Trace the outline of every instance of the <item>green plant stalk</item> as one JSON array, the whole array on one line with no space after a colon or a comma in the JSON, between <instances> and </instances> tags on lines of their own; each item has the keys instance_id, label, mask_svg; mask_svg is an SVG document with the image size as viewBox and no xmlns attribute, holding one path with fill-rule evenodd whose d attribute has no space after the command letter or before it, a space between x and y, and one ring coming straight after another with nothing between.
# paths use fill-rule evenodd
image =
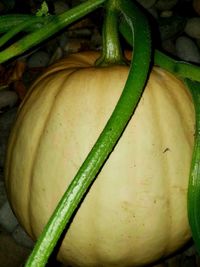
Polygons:
<instances>
[{"instance_id":1,"label":"green plant stalk","mask_svg":"<svg viewBox=\"0 0 200 267\"><path fill-rule=\"evenodd\" d=\"M126 62L123 56L119 39L118 23L118 19L119 11L116 7L118 3L118 0L112 1L107 0L107 4L108 8L106 10L106 15L104 19L102 37L102 48L101 57L96 61L95 65L98 66L118 65L122 65L126 64ZM109 35L106 33L109 32ZM109 47L109 49L106 48Z\"/></svg>"},{"instance_id":2,"label":"green plant stalk","mask_svg":"<svg viewBox=\"0 0 200 267\"><path fill-rule=\"evenodd\" d=\"M37 18L38 18L37 16L35 20L30 20L30 21L28 20L24 22L17 25L10 30L6 33L0 38L0 47L2 47L4 45L12 38L20 32L22 31L33 24L37 23ZM41 20L40 17L39 20Z\"/></svg>"},{"instance_id":3,"label":"green plant stalk","mask_svg":"<svg viewBox=\"0 0 200 267\"><path fill-rule=\"evenodd\" d=\"M187 78L195 81L199 81L200 83L200 67L198 66L184 61L176 60L172 58L157 50L155 50L154 59L154 64L159 66L168 71L171 72L180 78Z\"/></svg>"},{"instance_id":4,"label":"green plant stalk","mask_svg":"<svg viewBox=\"0 0 200 267\"><path fill-rule=\"evenodd\" d=\"M154 54L153 63L174 74L180 78L186 78L200 82L200 70L199 66L186 62L178 60L176 60L171 57L166 55L158 50L155 49ZM126 21L122 19L119 27L120 31L127 42L131 45L132 43L131 29L130 28Z\"/></svg>"},{"instance_id":5,"label":"green plant stalk","mask_svg":"<svg viewBox=\"0 0 200 267\"><path fill-rule=\"evenodd\" d=\"M127 81L121 96L112 114L100 136L68 188L63 196L46 226L42 234L39 238L25 266L28 267L40 267L45 266L49 256L53 250L60 236L85 195L89 187L96 177L100 169L103 165L112 151L118 140L122 134L136 107L143 91L148 76L151 53L151 43L148 23L145 16L137 8L131 1L119 0L120 5L116 7L122 12L129 24L135 37L134 44L134 53Z\"/></svg>"},{"instance_id":6,"label":"green plant stalk","mask_svg":"<svg viewBox=\"0 0 200 267\"><path fill-rule=\"evenodd\" d=\"M12 32L13 28L18 27L21 23L21 25L26 24L29 22L31 24L23 28L23 31L27 32L35 30L41 28L46 22L51 20L53 16L49 14L48 9L47 3L45 2L46 1L42 2L41 6L37 11L35 15L19 14L12 14L0 16L0 33L6 33L11 30ZM19 29L19 33L21 30L22 29Z\"/></svg>"},{"instance_id":7,"label":"green plant stalk","mask_svg":"<svg viewBox=\"0 0 200 267\"><path fill-rule=\"evenodd\" d=\"M38 30L35 31L29 34L1 52L0 53L0 63L2 63L12 58L21 54L27 50L40 43L70 24L75 21L81 18L87 14L93 11L102 5L106 0L89 0L57 16L53 17L51 21Z\"/></svg>"},{"instance_id":8,"label":"green plant stalk","mask_svg":"<svg viewBox=\"0 0 200 267\"><path fill-rule=\"evenodd\" d=\"M0 33L5 33L11 30L19 25L27 22L28 20L30 23L30 25L23 30L29 32L41 28L46 22L51 20L53 16L43 17L39 17L34 15L18 14L10 14L8 15L1 15L0 18Z\"/></svg>"},{"instance_id":9,"label":"green plant stalk","mask_svg":"<svg viewBox=\"0 0 200 267\"><path fill-rule=\"evenodd\" d=\"M188 192L188 215L189 223L191 228L193 240L194 240L198 252L200 255L200 83L198 82L187 79L184 80L186 85L189 89L192 95L195 109L196 121L195 142L192 159L190 175L189 181Z\"/></svg>"}]
</instances>

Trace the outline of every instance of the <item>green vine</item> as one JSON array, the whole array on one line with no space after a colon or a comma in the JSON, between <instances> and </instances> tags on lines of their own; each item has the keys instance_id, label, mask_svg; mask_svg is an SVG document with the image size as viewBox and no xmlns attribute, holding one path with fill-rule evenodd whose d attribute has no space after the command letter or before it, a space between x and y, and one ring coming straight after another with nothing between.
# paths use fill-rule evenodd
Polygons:
<instances>
[{"instance_id":1,"label":"green vine","mask_svg":"<svg viewBox=\"0 0 200 267\"><path fill-rule=\"evenodd\" d=\"M6 62L8 60L21 54L45 40L65 27L81 18L87 14L93 11L97 8L101 6L106 0L89 0L61 14L56 16L50 17L48 22L40 28L30 33L18 41L7 48L0 52L0 63ZM31 26L31 23L26 27ZM0 25L1 23L1 17L0 19ZM48 18L50 16L47 16L47 20ZM37 15L35 19L39 17L37 17ZM44 21L45 23L45 18ZM0 41L1 43L1 38Z\"/></svg>"},{"instance_id":2,"label":"green vine","mask_svg":"<svg viewBox=\"0 0 200 267\"><path fill-rule=\"evenodd\" d=\"M193 152L191 167L189 183L188 188L188 217L190 225L192 232L192 236L197 248L199 254L200 252L200 214L199 210L200 204L200 83L198 82L187 79L184 79L184 81L191 93L193 98L194 108L195 106L196 123L195 142Z\"/></svg>"}]
</instances>

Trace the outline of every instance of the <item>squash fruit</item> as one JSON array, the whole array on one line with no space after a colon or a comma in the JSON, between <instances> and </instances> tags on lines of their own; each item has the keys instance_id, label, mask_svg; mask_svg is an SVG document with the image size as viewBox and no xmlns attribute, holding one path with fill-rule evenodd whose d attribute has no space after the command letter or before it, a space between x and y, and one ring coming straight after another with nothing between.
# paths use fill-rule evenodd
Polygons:
<instances>
[{"instance_id":1,"label":"squash fruit","mask_svg":"<svg viewBox=\"0 0 200 267\"><path fill-rule=\"evenodd\" d=\"M94 182L72 221L59 249L58 259L67 265L74 266L88 267L103 266L108 267L113 266L124 267L145 265L167 256L183 246L191 238L187 215L187 190L190 166L194 141L194 132L195 116L191 95L181 81L158 67L154 67L151 73L145 90L134 114L117 145ZM56 205L98 137L110 115L123 89L129 70L128 66L94 67L94 63L100 54L94 52L86 52L72 55L48 68L44 74L34 83L20 107L15 124L10 136L5 169L5 179L8 196L14 211L20 222L34 240L38 237Z\"/></svg>"}]
</instances>

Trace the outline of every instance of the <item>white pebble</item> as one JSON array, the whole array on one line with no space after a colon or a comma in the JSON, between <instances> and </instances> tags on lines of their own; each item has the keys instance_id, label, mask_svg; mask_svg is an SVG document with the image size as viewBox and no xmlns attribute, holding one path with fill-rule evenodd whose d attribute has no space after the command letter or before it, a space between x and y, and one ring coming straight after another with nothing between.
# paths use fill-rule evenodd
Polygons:
<instances>
[{"instance_id":1,"label":"white pebble","mask_svg":"<svg viewBox=\"0 0 200 267\"><path fill-rule=\"evenodd\" d=\"M12 234L12 236L17 243L22 246L28 248L33 248L34 244L34 241L31 239L20 225L18 225L15 229Z\"/></svg>"},{"instance_id":2,"label":"white pebble","mask_svg":"<svg viewBox=\"0 0 200 267\"><path fill-rule=\"evenodd\" d=\"M57 47L55 51L52 55L49 61L49 64L52 64L57 61L63 57L63 49L62 51L61 47Z\"/></svg>"},{"instance_id":3,"label":"white pebble","mask_svg":"<svg viewBox=\"0 0 200 267\"><path fill-rule=\"evenodd\" d=\"M0 224L3 228L9 232L13 232L16 227L18 224L18 222L10 206L8 201L6 201L2 207L0 209Z\"/></svg>"},{"instance_id":4,"label":"white pebble","mask_svg":"<svg viewBox=\"0 0 200 267\"><path fill-rule=\"evenodd\" d=\"M5 90L0 90L0 109L7 107L12 107L16 104L18 100L18 96L16 92L15 91Z\"/></svg>"},{"instance_id":5,"label":"white pebble","mask_svg":"<svg viewBox=\"0 0 200 267\"><path fill-rule=\"evenodd\" d=\"M181 36L177 38L175 46L176 46L176 52L178 57L183 60L195 63L200 63L200 53L198 48L194 41L189 38L184 36Z\"/></svg>"},{"instance_id":6,"label":"white pebble","mask_svg":"<svg viewBox=\"0 0 200 267\"><path fill-rule=\"evenodd\" d=\"M187 22L184 30L187 35L194 38L199 39L200 39L200 17L195 17L188 19L188 21Z\"/></svg>"},{"instance_id":7,"label":"white pebble","mask_svg":"<svg viewBox=\"0 0 200 267\"><path fill-rule=\"evenodd\" d=\"M68 43L66 43L65 48L64 46L63 51L67 53L68 54L72 53L76 53L80 51L83 43L86 43L87 41L83 39L75 38L77 39L70 39Z\"/></svg>"},{"instance_id":8,"label":"white pebble","mask_svg":"<svg viewBox=\"0 0 200 267\"><path fill-rule=\"evenodd\" d=\"M30 56L27 63L28 67L32 68L37 67L46 67L48 65L50 58L48 54L49 53L47 53L43 51L38 51L36 52Z\"/></svg>"}]
</instances>

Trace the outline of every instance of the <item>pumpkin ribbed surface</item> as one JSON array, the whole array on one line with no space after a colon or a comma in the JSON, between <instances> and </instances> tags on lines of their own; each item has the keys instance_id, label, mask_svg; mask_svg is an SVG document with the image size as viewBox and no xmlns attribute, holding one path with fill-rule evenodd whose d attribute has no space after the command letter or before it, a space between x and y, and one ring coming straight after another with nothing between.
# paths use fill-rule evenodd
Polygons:
<instances>
[{"instance_id":1,"label":"pumpkin ribbed surface","mask_svg":"<svg viewBox=\"0 0 200 267\"><path fill-rule=\"evenodd\" d=\"M187 190L192 151L194 139L194 109L190 94L181 82L173 76L159 68L153 68L145 90L138 106L123 135L93 184L77 212L63 241L59 254L59 259L70 266L92 267L99 266L109 266L128 267L146 264L168 255L184 245L190 237L187 215ZM7 192L15 213L27 232L34 238L38 237L61 196L64 192L102 130L112 111L123 89L128 73L128 67L124 66L101 67L92 67L99 54L93 52L72 55L49 68L33 85L19 110L15 125L10 136L5 170Z\"/></svg>"}]
</instances>

